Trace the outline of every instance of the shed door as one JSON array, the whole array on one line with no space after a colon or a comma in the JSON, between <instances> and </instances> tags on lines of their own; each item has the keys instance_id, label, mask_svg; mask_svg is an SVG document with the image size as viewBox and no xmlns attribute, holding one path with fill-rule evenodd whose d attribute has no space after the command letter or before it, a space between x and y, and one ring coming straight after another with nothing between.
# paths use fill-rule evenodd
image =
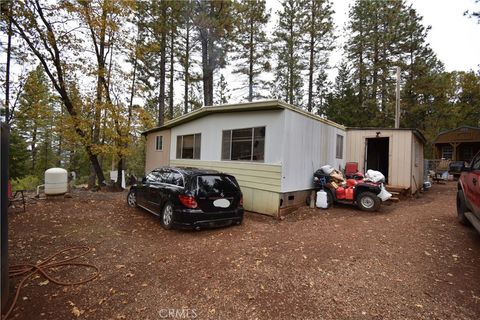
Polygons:
<instances>
[{"instance_id":1,"label":"shed door","mask_svg":"<svg viewBox=\"0 0 480 320\"><path fill-rule=\"evenodd\" d=\"M365 161L366 165L365 172L369 169L380 171L385 177L386 183L388 183L389 159L389 138L388 137L384 138L366 138L366 157Z\"/></svg>"}]
</instances>

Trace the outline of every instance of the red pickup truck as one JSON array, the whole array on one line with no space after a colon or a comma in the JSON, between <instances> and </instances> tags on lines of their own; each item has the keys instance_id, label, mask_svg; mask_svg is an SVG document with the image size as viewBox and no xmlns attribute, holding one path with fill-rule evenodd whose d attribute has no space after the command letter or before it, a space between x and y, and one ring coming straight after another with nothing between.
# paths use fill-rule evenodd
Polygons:
<instances>
[{"instance_id":1,"label":"red pickup truck","mask_svg":"<svg viewBox=\"0 0 480 320\"><path fill-rule=\"evenodd\" d=\"M456 199L458 218L460 222L467 225L469 224L473 225L478 232L480 232L480 150L473 158L469 167L463 168L461 175L458 181L457 201Z\"/></svg>"}]
</instances>

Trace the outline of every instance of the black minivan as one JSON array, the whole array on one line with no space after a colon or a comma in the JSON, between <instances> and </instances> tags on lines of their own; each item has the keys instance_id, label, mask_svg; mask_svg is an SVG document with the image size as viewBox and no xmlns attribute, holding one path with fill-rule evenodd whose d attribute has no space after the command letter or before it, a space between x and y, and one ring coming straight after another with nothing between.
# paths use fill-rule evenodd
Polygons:
<instances>
[{"instance_id":1,"label":"black minivan","mask_svg":"<svg viewBox=\"0 0 480 320\"><path fill-rule=\"evenodd\" d=\"M160 217L161 224L166 230L174 227L199 229L203 227L223 226L242 223L244 213L242 192L234 176L215 171L194 168L162 167L152 171L140 182L131 187L127 197L127 204L132 207L140 207Z\"/></svg>"}]
</instances>

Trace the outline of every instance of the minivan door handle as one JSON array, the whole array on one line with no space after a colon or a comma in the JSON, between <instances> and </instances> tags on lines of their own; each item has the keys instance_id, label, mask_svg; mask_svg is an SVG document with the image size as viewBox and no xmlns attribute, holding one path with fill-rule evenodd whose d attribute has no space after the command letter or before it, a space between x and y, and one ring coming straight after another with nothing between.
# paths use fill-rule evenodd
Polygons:
<instances>
[{"instance_id":1,"label":"minivan door handle","mask_svg":"<svg viewBox=\"0 0 480 320\"><path fill-rule=\"evenodd\" d=\"M478 180L474 177L472 180L473 184L476 185L477 181Z\"/></svg>"}]
</instances>

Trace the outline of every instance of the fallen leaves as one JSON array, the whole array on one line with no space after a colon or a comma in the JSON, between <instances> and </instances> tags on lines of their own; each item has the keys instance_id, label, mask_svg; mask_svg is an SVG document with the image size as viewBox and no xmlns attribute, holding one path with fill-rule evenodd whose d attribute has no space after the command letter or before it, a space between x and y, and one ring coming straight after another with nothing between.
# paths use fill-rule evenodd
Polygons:
<instances>
[{"instance_id":1,"label":"fallen leaves","mask_svg":"<svg viewBox=\"0 0 480 320\"><path fill-rule=\"evenodd\" d=\"M49 284L49 280L48 279L44 281L43 281L38 284L40 286L44 286L48 284Z\"/></svg>"},{"instance_id":2,"label":"fallen leaves","mask_svg":"<svg viewBox=\"0 0 480 320\"><path fill-rule=\"evenodd\" d=\"M79 308L75 306L75 307L72 308L71 312L74 316L78 317L84 313L84 310L80 310Z\"/></svg>"}]
</instances>

